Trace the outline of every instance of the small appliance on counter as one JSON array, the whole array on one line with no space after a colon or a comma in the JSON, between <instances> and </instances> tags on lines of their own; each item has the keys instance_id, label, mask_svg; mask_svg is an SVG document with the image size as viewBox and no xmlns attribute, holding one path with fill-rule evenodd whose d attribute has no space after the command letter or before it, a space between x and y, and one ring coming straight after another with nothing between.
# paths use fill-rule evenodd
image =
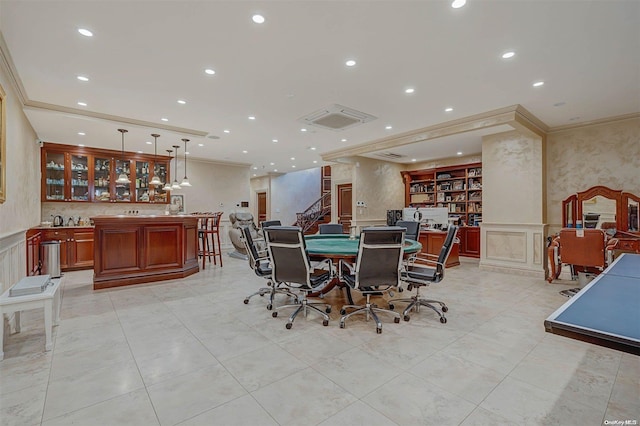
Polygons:
<instances>
[{"instance_id":1,"label":"small appliance on counter","mask_svg":"<svg viewBox=\"0 0 640 426\"><path fill-rule=\"evenodd\" d=\"M53 216L52 214L53 218L53 226L55 227L59 227L64 226L64 219L61 215L57 215Z\"/></svg>"}]
</instances>

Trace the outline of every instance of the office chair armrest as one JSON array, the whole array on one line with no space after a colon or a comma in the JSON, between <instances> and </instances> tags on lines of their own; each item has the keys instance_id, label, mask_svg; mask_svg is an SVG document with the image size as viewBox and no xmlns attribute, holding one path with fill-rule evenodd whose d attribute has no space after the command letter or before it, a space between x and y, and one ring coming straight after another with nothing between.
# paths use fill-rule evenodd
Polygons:
<instances>
[{"instance_id":1,"label":"office chair armrest","mask_svg":"<svg viewBox=\"0 0 640 426\"><path fill-rule=\"evenodd\" d=\"M354 275L355 273L355 265L345 261L342 259L339 260L338 269L338 277L340 281L343 281L343 276L344 268L346 269L349 275Z\"/></svg>"}]
</instances>

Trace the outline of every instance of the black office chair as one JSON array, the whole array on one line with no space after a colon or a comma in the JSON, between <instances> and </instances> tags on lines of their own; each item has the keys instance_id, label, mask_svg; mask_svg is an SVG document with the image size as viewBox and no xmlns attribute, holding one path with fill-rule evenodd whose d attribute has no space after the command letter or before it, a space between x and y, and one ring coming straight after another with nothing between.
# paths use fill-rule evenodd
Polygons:
<instances>
[{"instance_id":1,"label":"black office chair","mask_svg":"<svg viewBox=\"0 0 640 426\"><path fill-rule=\"evenodd\" d=\"M395 226L403 227L406 229L405 234L405 238L417 241L419 240L420 228L421 223L416 221L397 221Z\"/></svg>"},{"instance_id":2,"label":"black office chair","mask_svg":"<svg viewBox=\"0 0 640 426\"><path fill-rule=\"evenodd\" d=\"M280 226L282 225L280 220L272 220L268 221L264 221L260 223L262 229L272 226Z\"/></svg>"},{"instance_id":3,"label":"black office chair","mask_svg":"<svg viewBox=\"0 0 640 426\"><path fill-rule=\"evenodd\" d=\"M263 287L254 293L248 296L244 300L244 304L248 304L251 297L258 295L263 296L269 293L269 301L267 305L267 310L272 310L275 294L284 294L294 298L297 304L298 300L297 296L291 292L285 287L273 282L272 277L272 270L271 263L269 259L266 244L262 239L255 241L251 234L251 227L245 226L242 230L243 241L247 252L250 267L254 271L256 275L268 280L267 287Z\"/></svg>"},{"instance_id":4,"label":"black office chair","mask_svg":"<svg viewBox=\"0 0 640 426\"><path fill-rule=\"evenodd\" d=\"M376 333L382 333L382 325L376 313L387 313L393 315L395 324L400 322L400 315L390 310L379 308L370 301L371 295L381 295L386 292L391 294L391 289L399 286L400 272L402 265L404 238L404 228L396 226L392 227L376 227L363 229L360 235L359 249L355 266L341 260L339 266L340 280L348 286L347 291L355 290L366 296L366 305L346 305L341 308L340 328L344 328L346 319L356 314L365 313L367 321L371 316L376 323ZM347 313L348 308L355 308L353 312Z\"/></svg>"},{"instance_id":5,"label":"black office chair","mask_svg":"<svg viewBox=\"0 0 640 426\"><path fill-rule=\"evenodd\" d=\"M323 303L310 303L307 298L310 292L317 291L326 285L333 277L332 261L328 259L323 262L328 264L328 270L314 270L307 255L304 237L301 227L271 226L264 229L269 254L272 264L272 276L274 280L302 293L302 297L297 304L278 306L272 314L274 318L278 316L278 310L291 307L296 308L289 318L285 328L290 329L295 318L302 310L306 318L308 310L316 311L323 316L323 325L327 326L330 318L327 314L331 312L331 306ZM324 312L316 306L325 305Z\"/></svg>"},{"instance_id":6,"label":"black office chair","mask_svg":"<svg viewBox=\"0 0 640 426\"><path fill-rule=\"evenodd\" d=\"M444 315L448 310L446 304L440 301L420 298L420 287L425 286L442 281L445 275L445 265L453 246L456 242L457 226L450 225L442 247L438 256L427 254L420 254L416 259L427 263L425 265L417 264L412 261L407 264L401 275L402 281L407 284L407 290L411 291L415 286L416 292L413 297L404 299L393 299L389 301L389 308L394 310L394 302L410 302L403 312L403 320L409 321L409 312L415 308L416 312L419 312L421 306L429 307L439 315L441 323L446 323L447 319ZM440 309L436 308L433 304L440 304Z\"/></svg>"},{"instance_id":7,"label":"black office chair","mask_svg":"<svg viewBox=\"0 0 640 426\"><path fill-rule=\"evenodd\" d=\"M322 223L324 224L319 224L318 228L319 230L319 234L343 234L343 228L342 224L332 223Z\"/></svg>"}]
</instances>

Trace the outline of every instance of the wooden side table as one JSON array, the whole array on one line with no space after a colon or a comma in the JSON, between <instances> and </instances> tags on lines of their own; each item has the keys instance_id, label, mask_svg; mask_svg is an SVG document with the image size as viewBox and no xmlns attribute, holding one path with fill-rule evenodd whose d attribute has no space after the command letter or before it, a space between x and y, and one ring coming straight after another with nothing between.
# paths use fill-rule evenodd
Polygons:
<instances>
[{"instance_id":1,"label":"wooden side table","mask_svg":"<svg viewBox=\"0 0 640 426\"><path fill-rule=\"evenodd\" d=\"M20 315L21 311L31 309L44 308L45 346L45 351L50 351L52 348L52 329L53 325L57 325L59 321L60 305L60 289L61 279L52 279L52 284L47 287L42 293L20 296L10 297L8 288L0 297L0 324L3 328L0 331L0 361L4 358L3 344L4 340L4 319L3 314L8 314L15 313L15 324L17 333L21 332Z\"/></svg>"}]
</instances>

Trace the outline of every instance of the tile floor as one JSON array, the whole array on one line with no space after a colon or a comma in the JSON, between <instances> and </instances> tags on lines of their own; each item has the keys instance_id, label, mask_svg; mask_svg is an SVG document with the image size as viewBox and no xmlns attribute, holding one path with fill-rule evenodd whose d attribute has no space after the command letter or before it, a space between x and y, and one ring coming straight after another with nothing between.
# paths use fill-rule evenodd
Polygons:
<instances>
[{"instance_id":1,"label":"tile floor","mask_svg":"<svg viewBox=\"0 0 640 426\"><path fill-rule=\"evenodd\" d=\"M298 317L291 330L285 330L286 310L276 319L265 308L265 299L256 296L245 306L244 297L266 282L252 273L246 262L225 256L224 268L208 266L206 270L182 280L94 292L91 286L91 270L64 274L61 322L54 330L54 350L45 354L41 309L23 314L23 332L5 338L5 360L0 363L0 425L324 425L601 425L616 420L640 420L640 357L546 333L542 321L567 299L557 293L570 285L548 284L544 280L479 270L472 260L448 271L445 281L426 290L431 296L446 301L450 308L447 324L441 324L433 313L423 310L408 322L383 324L383 333L377 336L374 324L354 316L343 330L338 327L339 308L344 299L337 290L325 299L334 305L330 326L323 327L318 316Z\"/></svg>"}]
</instances>

